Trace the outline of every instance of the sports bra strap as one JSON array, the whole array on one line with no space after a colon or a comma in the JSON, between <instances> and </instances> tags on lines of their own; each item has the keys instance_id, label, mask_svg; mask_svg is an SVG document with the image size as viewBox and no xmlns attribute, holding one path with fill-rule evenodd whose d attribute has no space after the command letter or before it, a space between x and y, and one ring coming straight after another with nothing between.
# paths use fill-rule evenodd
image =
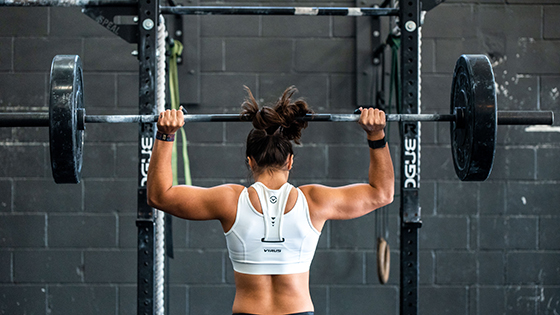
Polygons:
<instances>
[{"instance_id":1,"label":"sports bra strap","mask_svg":"<svg viewBox=\"0 0 560 315\"><path fill-rule=\"evenodd\" d=\"M284 214L290 191L293 187L290 183L285 183L279 190L274 190L268 189L263 183L257 182L250 187L253 187L257 193L262 210L265 227L265 234L261 242L284 242L284 238L282 236L282 225Z\"/></svg>"}]
</instances>

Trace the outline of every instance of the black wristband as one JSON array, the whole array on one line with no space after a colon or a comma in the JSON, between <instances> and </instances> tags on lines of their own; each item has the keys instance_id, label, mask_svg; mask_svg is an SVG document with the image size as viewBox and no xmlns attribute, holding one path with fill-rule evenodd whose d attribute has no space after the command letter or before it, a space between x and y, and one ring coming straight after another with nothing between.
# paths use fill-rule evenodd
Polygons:
<instances>
[{"instance_id":1,"label":"black wristband","mask_svg":"<svg viewBox=\"0 0 560 315\"><path fill-rule=\"evenodd\" d=\"M175 134L166 134L162 133L159 131L158 130L156 134L156 138L157 140L173 142L175 138Z\"/></svg>"},{"instance_id":2,"label":"black wristband","mask_svg":"<svg viewBox=\"0 0 560 315\"><path fill-rule=\"evenodd\" d=\"M384 148L386 145L385 136L384 138L377 140L373 141L368 139L368 144L371 149L375 149Z\"/></svg>"}]
</instances>

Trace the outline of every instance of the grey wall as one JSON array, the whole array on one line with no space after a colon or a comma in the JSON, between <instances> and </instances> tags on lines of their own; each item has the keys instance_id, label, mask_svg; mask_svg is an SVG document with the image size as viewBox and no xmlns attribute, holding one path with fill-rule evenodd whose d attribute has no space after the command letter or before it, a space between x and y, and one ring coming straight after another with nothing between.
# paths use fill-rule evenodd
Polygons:
<instances>
[{"instance_id":1,"label":"grey wall","mask_svg":"<svg viewBox=\"0 0 560 315\"><path fill-rule=\"evenodd\" d=\"M0 128L0 314L136 314L136 245L137 125L88 125L84 161L84 180L78 185L55 185L51 179L47 130L43 128ZM454 177L447 124L422 124L421 204L424 224L420 231L420 314L558 314L560 310L560 205L558 156L560 151L559 132L527 132L523 126L499 128L495 167L488 181L481 183L462 183ZM348 112L354 109L354 18L330 17L243 17L214 16L185 18L186 30L195 41L187 44L187 64L181 67L181 83L191 79L188 73L192 68L199 77L196 88L182 86L182 100L200 99L200 106L188 107L190 112L236 112L243 97L242 84L250 86L258 98L272 102L287 85L295 84L316 111ZM427 13L422 42L422 110L426 113L448 111L451 75L455 61L461 53L485 53L493 58L500 109L553 110L559 115L560 52L560 0L488 0L484 1L449 1ZM89 114L134 114L137 110L137 60L129 53L136 48L98 26L76 8L0 8L0 111L47 110L48 69L54 54L79 54L84 59L86 106ZM317 314L398 314L398 198L389 208L389 241L392 251L391 277L387 285L377 284L375 213L352 221L327 223L311 271L311 288ZM229 314L234 293L233 277L220 225L216 222L173 221L175 259L170 262L170 314ZM296 185L313 182L336 185L366 180L367 150L363 133L357 125L315 123L304 133L303 145L296 148L296 165L291 179ZM216 123L187 125L194 184L208 186L228 182L248 184L248 174L244 165L243 144L248 125ZM354 6L352 1L295 1L295 5ZM399 145L393 131L391 147L397 166Z\"/></svg>"}]
</instances>

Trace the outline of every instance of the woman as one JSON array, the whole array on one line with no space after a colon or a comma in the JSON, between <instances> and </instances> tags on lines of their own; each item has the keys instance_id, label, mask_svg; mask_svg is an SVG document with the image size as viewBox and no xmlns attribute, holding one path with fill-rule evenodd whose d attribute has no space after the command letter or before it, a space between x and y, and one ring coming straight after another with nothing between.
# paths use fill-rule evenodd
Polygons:
<instances>
[{"instance_id":1,"label":"woman","mask_svg":"<svg viewBox=\"0 0 560 315\"><path fill-rule=\"evenodd\" d=\"M220 220L225 234L230 258L234 268L236 293L232 309L234 314L313 314L314 309L309 290L309 268L322 228L327 220L344 220L360 217L393 201L394 181L393 167L389 150L384 141L385 114L377 109L361 109L359 123L366 133L370 148L369 183L333 188L320 185L307 185L295 188L287 182L293 163L292 141L299 143L302 129L306 128L307 122L295 119L311 112L304 100L292 101L291 97L297 90L291 86L283 94L273 108L267 107L260 108L247 87L248 96L242 107L242 114L251 120L254 128L247 137L246 157L255 182L250 188L234 184L229 184L208 188L189 186L172 186L171 152L173 135L184 123L182 111L168 110L160 114L157 125L158 131L149 167L147 188L149 205L181 218L192 220Z\"/></svg>"}]
</instances>

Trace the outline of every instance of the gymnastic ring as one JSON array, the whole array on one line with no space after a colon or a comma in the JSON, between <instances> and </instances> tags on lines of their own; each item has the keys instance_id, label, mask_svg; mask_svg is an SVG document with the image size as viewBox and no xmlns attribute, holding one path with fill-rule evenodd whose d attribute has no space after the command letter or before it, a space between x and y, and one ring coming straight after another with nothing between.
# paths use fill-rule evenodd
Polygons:
<instances>
[{"instance_id":1,"label":"gymnastic ring","mask_svg":"<svg viewBox=\"0 0 560 315\"><path fill-rule=\"evenodd\" d=\"M389 278L390 268L390 251L389 244L381 237L378 238L377 257L377 265L378 277L381 284L386 284Z\"/></svg>"}]
</instances>

